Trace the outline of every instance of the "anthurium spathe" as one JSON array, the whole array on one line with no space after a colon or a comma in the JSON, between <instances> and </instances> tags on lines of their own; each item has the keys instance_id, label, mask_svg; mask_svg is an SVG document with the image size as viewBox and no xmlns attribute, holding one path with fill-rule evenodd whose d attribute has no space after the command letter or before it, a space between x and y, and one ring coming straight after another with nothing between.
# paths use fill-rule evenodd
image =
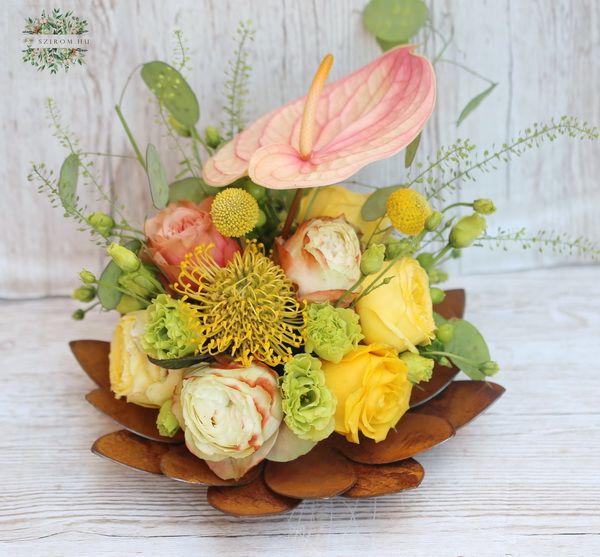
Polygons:
<instances>
[{"instance_id":1,"label":"anthurium spathe","mask_svg":"<svg viewBox=\"0 0 600 557\"><path fill-rule=\"evenodd\" d=\"M203 174L204 180L212 186L224 186L247 174L255 183L274 189L284 189L323 186L345 180L369 163L394 155L403 149L418 135L432 112L435 102L435 78L431 64L427 59L414 53L414 46L402 46L391 50L357 71L326 86L325 82L333 61L331 54L325 57L316 73L307 95L289 103L263 116L235 137L206 162Z\"/></svg>"}]
</instances>

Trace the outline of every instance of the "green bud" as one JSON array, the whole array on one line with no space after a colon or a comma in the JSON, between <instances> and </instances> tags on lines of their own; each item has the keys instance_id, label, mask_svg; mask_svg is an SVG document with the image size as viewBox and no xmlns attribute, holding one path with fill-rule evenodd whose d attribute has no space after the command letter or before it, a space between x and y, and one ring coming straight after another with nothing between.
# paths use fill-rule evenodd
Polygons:
<instances>
[{"instance_id":1,"label":"green bud","mask_svg":"<svg viewBox=\"0 0 600 557\"><path fill-rule=\"evenodd\" d=\"M443 220L443 216L441 212L435 211L426 219L425 224L425 229L429 231L433 231L437 229Z\"/></svg>"},{"instance_id":2,"label":"green bud","mask_svg":"<svg viewBox=\"0 0 600 557\"><path fill-rule=\"evenodd\" d=\"M172 437L180 430L180 425L175 415L172 411L172 400L166 400L161 406L156 421L157 428L161 436Z\"/></svg>"},{"instance_id":3,"label":"green bud","mask_svg":"<svg viewBox=\"0 0 600 557\"><path fill-rule=\"evenodd\" d=\"M438 304L442 302L445 298L445 293L443 290L433 287L435 288L430 288L430 293L433 305L434 304Z\"/></svg>"},{"instance_id":4,"label":"green bud","mask_svg":"<svg viewBox=\"0 0 600 557\"><path fill-rule=\"evenodd\" d=\"M442 283L448 280L448 273L447 273L441 269L437 268L431 268L427 270L430 284L437 284Z\"/></svg>"},{"instance_id":5,"label":"green bud","mask_svg":"<svg viewBox=\"0 0 600 557\"><path fill-rule=\"evenodd\" d=\"M360 270L363 275L367 276L376 273L380 271L384 263L386 247L382 244L371 244L362 255L360 263Z\"/></svg>"},{"instance_id":6,"label":"green bud","mask_svg":"<svg viewBox=\"0 0 600 557\"><path fill-rule=\"evenodd\" d=\"M255 183L251 180L247 178L244 188L258 201L262 200L266 195L266 188Z\"/></svg>"},{"instance_id":7,"label":"green bud","mask_svg":"<svg viewBox=\"0 0 600 557\"><path fill-rule=\"evenodd\" d=\"M414 384L429 381L432 376L434 364L433 360L408 351L401 354L399 358L407 364L408 368L408 380Z\"/></svg>"},{"instance_id":8,"label":"green bud","mask_svg":"<svg viewBox=\"0 0 600 557\"><path fill-rule=\"evenodd\" d=\"M190 129L182 124L178 121L171 115L168 118L168 122L172 129L179 135L183 137L190 137L191 133Z\"/></svg>"},{"instance_id":9,"label":"green bud","mask_svg":"<svg viewBox=\"0 0 600 557\"><path fill-rule=\"evenodd\" d=\"M476 239L483 233L486 227L486 222L485 218L476 213L462 218L454 225L450 233L449 242L453 248L463 248L471 246Z\"/></svg>"},{"instance_id":10,"label":"green bud","mask_svg":"<svg viewBox=\"0 0 600 557\"><path fill-rule=\"evenodd\" d=\"M492 376L499 372L500 368L499 363L492 361L487 361L479 366L479 370L486 376Z\"/></svg>"},{"instance_id":11,"label":"green bud","mask_svg":"<svg viewBox=\"0 0 600 557\"><path fill-rule=\"evenodd\" d=\"M98 233L104 237L109 237L115 224L114 219L109 215L105 213L101 212L95 212L88 216L86 220L91 227Z\"/></svg>"},{"instance_id":12,"label":"green bud","mask_svg":"<svg viewBox=\"0 0 600 557\"><path fill-rule=\"evenodd\" d=\"M85 314L84 310L80 309L78 309L70 316L75 320L82 320L85 318Z\"/></svg>"},{"instance_id":13,"label":"green bud","mask_svg":"<svg viewBox=\"0 0 600 557\"><path fill-rule=\"evenodd\" d=\"M135 298L127 295L123 295L115 309L120 313L125 314L135 311L143 309L146 307L142 302Z\"/></svg>"},{"instance_id":14,"label":"green bud","mask_svg":"<svg viewBox=\"0 0 600 557\"><path fill-rule=\"evenodd\" d=\"M452 340L454 331L454 326L450 323L444 323L438 327L435 334L437 339L444 344L448 343Z\"/></svg>"},{"instance_id":15,"label":"green bud","mask_svg":"<svg viewBox=\"0 0 600 557\"><path fill-rule=\"evenodd\" d=\"M72 297L77 300L83 302L89 302L95 298L96 294L96 288L90 285L83 285L74 290Z\"/></svg>"},{"instance_id":16,"label":"green bud","mask_svg":"<svg viewBox=\"0 0 600 557\"><path fill-rule=\"evenodd\" d=\"M135 272L140 268L141 262L135 253L125 247L115 243L111 243L107 249L108 254L122 271L127 272Z\"/></svg>"},{"instance_id":17,"label":"green bud","mask_svg":"<svg viewBox=\"0 0 600 557\"><path fill-rule=\"evenodd\" d=\"M386 259L396 259L405 256L409 256L413 254L415 249L414 245L412 241L408 239L403 239L399 240L393 240L386 243Z\"/></svg>"},{"instance_id":18,"label":"green bud","mask_svg":"<svg viewBox=\"0 0 600 557\"><path fill-rule=\"evenodd\" d=\"M118 280L118 284L125 290L135 295L149 301L165 291L158 279L154 276L150 270L142 264L136 271L123 273Z\"/></svg>"},{"instance_id":19,"label":"green bud","mask_svg":"<svg viewBox=\"0 0 600 557\"><path fill-rule=\"evenodd\" d=\"M216 128L212 126L205 127L205 140L207 145L212 148L217 148L221 142L221 138L219 132Z\"/></svg>"},{"instance_id":20,"label":"green bud","mask_svg":"<svg viewBox=\"0 0 600 557\"><path fill-rule=\"evenodd\" d=\"M434 260L434 255L431 253L426 252L419 254L416 259L423 268L427 270L433 264Z\"/></svg>"},{"instance_id":21,"label":"green bud","mask_svg":"<svg viewBox=\"0 0 600 557\"><path fill-rule=\"evenodd\" d=\"M460 249L452 249L450 255L452 259L457 259L461 257L462 255L462 253Z\"/></svg>"},{"instance_id":22,"label":"green bud","mask_svg":"<svg viewBox=\"0 0 600 557\"><path fill-rule=\"evenodd\" d=\"M259 208L257 221L255 225L256 228L260 228L266 224L266 216L264 212L260 209Z\"/></svg>"},{"instance_id":23,"label":"green bud","mask_svg":"<svg viewBox=\"0 0 600 557\"><path fill-rule=\"evenodd\" d=\"M84 269L84 270L81 271L79 275L81 280L86 284L94 284L97 280L94 274Z\"/></svg>"},{"instance_id":24,"label":"green bud","mask_svg":"<svg viewBox=\"0 0 600 557\"><path fill-rule=\"evenodd\" d=\"M490 215L496 212L496 208L492 200L488 199L478 199L473 202L473 207L476 213L483 215Z\"/></svg>"}]
</instances>

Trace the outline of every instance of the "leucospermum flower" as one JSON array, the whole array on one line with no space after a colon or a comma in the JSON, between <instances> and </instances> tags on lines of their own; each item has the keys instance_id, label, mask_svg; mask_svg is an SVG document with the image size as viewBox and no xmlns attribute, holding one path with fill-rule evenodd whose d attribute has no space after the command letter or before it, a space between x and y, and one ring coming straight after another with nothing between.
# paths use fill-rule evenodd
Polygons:
<instances>
[{"instance_id":1,"label":"leucospermum flower","mask_svg":"<svg viewBox=\"0 0 600 557\"><path fill-rule=\"evenodd\" d=\"M240 188L228 188L218 193L212 203L211 208L211 214L212 220L217 230L225 237L240 237L251 231L256 225L259 215L259 207L254 197L246 191Z\"/></svg>"},{"instance_id":2,"label":"leucospermum flower","mask_svg":"<svg viewBox=\"0 0 600 557\"><path fill-rule=\"evenodd\" d=\"M432 212L432 210L426 198L418 192L409 188L401 188L392 193L389 197L387 203L387 213L395 229L404 234L411 236L419 234L424 228L426 220Z\"/></svg>"},{"instance_id":3,"label":"leucospermum flower","mask_svg":"<svg viewBox=\"0 0 600 557\"><path fill-rule=\"evenodd\" d=\"M301 346L304 341L305 320L303 306L296 299L293 285L280 267L264 254L262 245L253 241L247 243L243 254L237 253L225 267L219 267L210 255L211 246L199 246L182 261L179 280L172 288L194 301L197 309L201 341L197 348L200 353L213 355L227 353L247 367L256 359L272 366L287 362L292 356L292 349Z\"/></svg>"}]
</instances>

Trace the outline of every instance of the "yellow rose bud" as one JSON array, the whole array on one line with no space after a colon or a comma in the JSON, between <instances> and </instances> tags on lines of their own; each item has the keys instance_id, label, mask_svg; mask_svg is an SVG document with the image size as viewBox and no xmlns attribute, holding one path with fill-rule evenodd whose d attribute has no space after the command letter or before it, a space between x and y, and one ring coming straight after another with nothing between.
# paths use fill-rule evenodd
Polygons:
<instances>
[{"instance_id":1,"label":"yellow rose bud","mask_svg":"<svg viewBox=\"0 0 600 557\"><path fill-rule=\"evenodd\" d=\"M337 399L335 418L335 431L345 436L349 442L359 443L359 431L365 436L379 442L385 439L390 429L394 427L408 409L412 386L408 378L408 366L397 355L391 347L377 344L367 346L359 345L356 349L346 355L339 363L323 362L322 368L325 373L325 383Z\"/></svg>"},{"instance_id":2,"label":"yellow rose bud","mask_svg":"<svg viewBox=\"0 0 600 557\"><path fill-rule=\"evenodd\" d=\"M111 388L117 398L126 397L127 401L141 406L159 408L167 400L171 398L175 389L182 379L183 370L166 370L151 363L141 348L139 339L144 329L146 318L146 311L136 311L121 317L114 331L111 346L109 360L109 373Z\"/></svg>"},{"instance_id":3,"label":"yellow rose bud","mask_svg":"<svg viewBox=\"0 0 600 557\"><path fill-rule=\"evenodd\" d=\"M433 318L432 302L427 274L415 259L406 257L397 261L386 275L392 279L359 299L355 308L360 317L360 321L365 343L382 343L393 347L400 352L408 351L417 352L416 345L427 344L434 336L435 324ZM366 279L364 289L368 288L377 277L371 276Z\"/></svg>"},{"instance_id":4,"label":"yellow rose bud","mask_svg":"<svg viewBox=\"0 0 600 557\"><path fill-rule=\"evenodd\" d=\"M303 197L298 214L303 221L316 217L337 217L343 215L348 222L360 230L364 240L369 239L377 225L377 221L367 221L361 218L361 209L369 195L351 191L341 186L329 186L315 189ZM381 229L385 228L386 224L382 223Z\"/></svg>"}]
</instances>

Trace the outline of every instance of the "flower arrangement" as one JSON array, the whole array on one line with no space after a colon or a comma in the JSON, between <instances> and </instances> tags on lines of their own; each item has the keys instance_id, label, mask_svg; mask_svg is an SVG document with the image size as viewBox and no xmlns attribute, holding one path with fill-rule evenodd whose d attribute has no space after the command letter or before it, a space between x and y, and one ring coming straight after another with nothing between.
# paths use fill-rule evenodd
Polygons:
<instances>
[{"instance_id":1,"label":"flower arrangement","mask_svg":"<svg viewBox=\"0 0 600 557\"><path fill-rule=\"evenodd\" d=\"M378 492L362 487L382 470L365 465L398 463L414 472L413 454L445 439L503 392L486 379L500 371L478 329L462 317L461 297L438 288L448 278L440 265L472 246L519 239L597 255L597 246L580 239L563 241L562 236L487 235L485 217L496 210L489 198L444 205L443 193L474 173L557 135L597 139L597 130L566 117L546 125L536 124L498 150L475 157L473 144L465 140L440 150L435 159L413 165L417 173L402 184L360 194L344 186L361 167L413 147L435 106L436 84L433 66L411 46L396 46L354 73L327 84L334 57L325 55L305 95L243 127L240 112L248 69L243 49L252 32L243 24L226 111L231 125L197 132L198 101L182 74L186 59L184 50L180 66L154 61L142 65L140 75L154 96L158 112L179 146L185 140L193 155L183 157L183 173L170 183L158 151L151 143L143 154L128 126L119 103L116 109L138 162L146 172L156 212L137 229L127 221L116 203L112 215L81 207L76 191L79 174L103 195L103 189L76 140L61 126L55 104L49 103L50 116L60 140L70 151L57 179L41 165L34 165L31 177L106 250L110 262L99 276L85 269L73 298L92 305L73 314L80 320L95 306L120 313L108 354L108 382L96 374L97 360L85 355L88 345L74 345L76 356L104 390L89 400L141 436L167 443L185 442L185 449L160 451L160 470L182 480L182 462L196 470L205 464L216 487L253 482L263 462L270 463L265 478L269 489L253 496L269 497L298 498L311 495L289 489L282 465L296 463L294 473L303 478L320 469L324 449L330 459L329 478L343 478L327 496L352 489L358 497ZM456 416L472 411L452 395L416 409L451 383L459 370L488 390L468 391L486 399L468 418ZM404 450L415 429L428 432L432 441ZM349 472L339 453L365 466Z\"/></svg>"}]
</instances>

